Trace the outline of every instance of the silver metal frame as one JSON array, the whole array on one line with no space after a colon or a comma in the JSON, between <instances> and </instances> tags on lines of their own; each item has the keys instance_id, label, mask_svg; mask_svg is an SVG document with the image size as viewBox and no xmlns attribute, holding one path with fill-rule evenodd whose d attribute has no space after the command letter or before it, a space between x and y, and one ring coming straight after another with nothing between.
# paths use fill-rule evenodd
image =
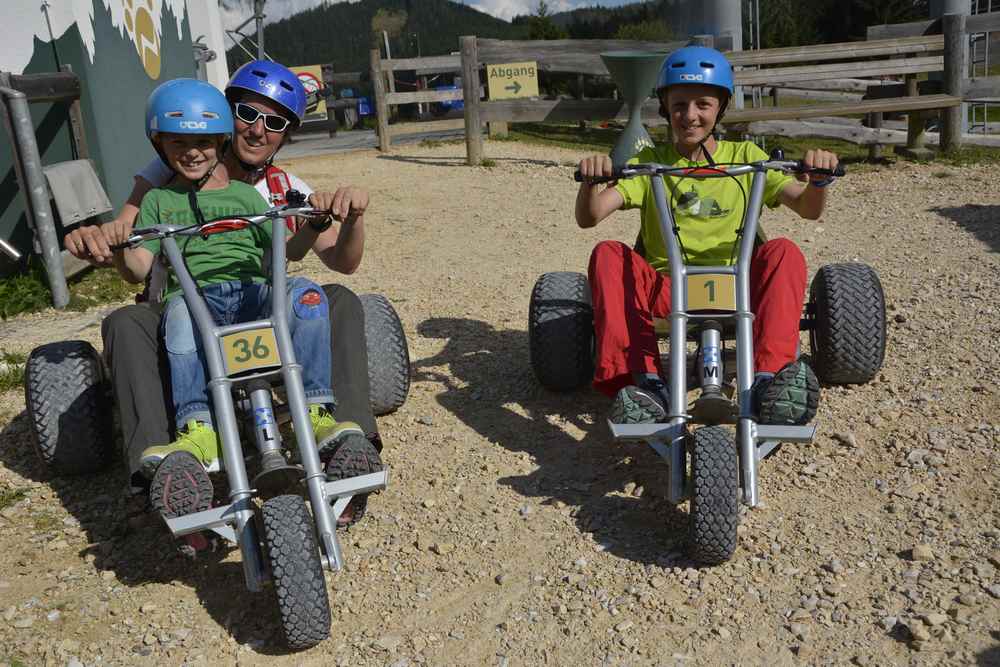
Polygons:
<instances>
[{"instance_id":1,"label":"silver metal frame","mask_svg":"<svg viewBox=\"0 0 1000 667\"><path fill-rule=\"evenodd\" d=\"M177 277L190 313L201 333L209 380L208 385L222 446L223 461L229 485L229 504L167 520L168 527L176 537L208 529L237 544L241 550L246 584L250 591L259 591L268 577L254 520L255 509L252 500L256 494L248 479L232 393L234 383L280 375L283 381L304 475L304 480L316 527L323 566L334 572L342 567L341 551L336 535L336 519L354 496L387 488L389 470L327 483L314 439L302 382L302 367L295 359L286 312L287 303L285 270L272 270L271 318L225 326L217 326L197 288L174 237L200 235L209 224L184 227L161 225L138 231L126 242L132 245L151 239L162 239L162 248ZM222 336L259 327L273 327L282 366L274 369L233 378L227 375L221 343ZM240 217L252 224L272 223L272 267L286 267L285 217L318 213L309 207L286 207L273 208L261 215ZM275 428L267 441L258 439L257 446L263 455L277 451L281 442ZM273 409L270 393L256 388L251 395L252 406Z\"/></svg>"},{"instance_id":2,"label":"silver metal frame","mask_svg":"<svg viewBox=\"0 0 1000 667\"><path fill-rule=\"evenodd\" d=\"M755 163L728 166L724 165L692 175L691 170L656 164L630 165L622 171L622 178L648 176L651 181L661 232L667 249L671 281L671 299L668 385L670 392L667 424L608 424L615 441L644 441L666 460L670 468L667 495L670 502L679 503L686 497L687 462L686 447L687 426L693 417L687 411L687 340L689 319L723 321L736 319L736 390L739 413L736 423L736 438L743 503L751 507L758 505L758 463L781 442L808 443L814 438L815 426L772 426L756 424L751 413L751 386L754 378L752 324L754 316L750 309L749 272L768 170L792 171L799 168L798 161L770 160ZM685 264L678 240L673 232L675 221L667 200L664 174L696 178L725 178L753 173L737 261L733 266L697 266ZM729 274L736 277L736 311L730 314L688 314L687 309L687 276L710 273ZM719 355L717 362L720 379L723 374L724 355Z\"/></svg>"}]
</instances>

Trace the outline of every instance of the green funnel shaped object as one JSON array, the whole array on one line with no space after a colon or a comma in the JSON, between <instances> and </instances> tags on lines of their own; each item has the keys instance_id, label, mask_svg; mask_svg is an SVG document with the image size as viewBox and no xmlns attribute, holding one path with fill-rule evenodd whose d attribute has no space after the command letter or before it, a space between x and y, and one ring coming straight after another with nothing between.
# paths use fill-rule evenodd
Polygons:
<instances>
[{"instance_id":1,"label":"green funnel shaped object","mask_svg":"<svg viewBox=\"0 0 1000 667\"><path fill-rule=\"evenodd\" d=\"M616 167L622 166L643 148L654 145L641 120L641 107L654 90L660 69L669 53L663 52L635 51L615 51L601 53L601 57L616 84L620 87L629 112L629 119L622 134L611 152L612 163Z\"/></svg>"}]
</instances>

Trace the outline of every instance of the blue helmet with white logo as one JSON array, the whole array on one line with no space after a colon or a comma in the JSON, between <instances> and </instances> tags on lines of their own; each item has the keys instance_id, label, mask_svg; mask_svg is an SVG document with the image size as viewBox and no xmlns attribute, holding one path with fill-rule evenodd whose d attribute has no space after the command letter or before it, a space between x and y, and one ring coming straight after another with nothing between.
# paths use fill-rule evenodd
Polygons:
<instances>
[{"instance_id":1,"label":"blue helmet with white logo","mask_svg":"<svg viewBox=\"0 0 1000 667\"><path fill-rule=\"evenodd\" d=\"M263 96L273 101L288 111L293 127L297 127L301 122L306 112L307 96L305 89L297 75L283 65L267 60L256 60L242 66L234 73L226 87L226 96L233 102L238 101L238 96L241 91L249 91Z\"/></svg>"},{"instance_id":2,"label":"blue helmet with white logo","mask_svg":"<svg viewBox=\"0 0 1000 667\"><path fill-rule=\"evenodd\" d=\"M228 102L223 93L208 83L200 80L182 78L166 82L157 87L148 98L146 108L146 136L151 140L159 133L225 135L231 137L234 126L233 116Z\"/></svg>"},{"instance_id":3,"label":"blue helmet with white logo","mask_svg":"<svg viewBox=\"0 0 1000 667\"><path fill-rule=\"evenodd\" d=\"M724 89L730 97L733 92L733 80L732 67L722 53L712 48L697 46L688 46L671 53L661 68L656 87L657 95L664 89L674 85L689 84L699 84L713 86Z\"/></svg>"}]
</instances>

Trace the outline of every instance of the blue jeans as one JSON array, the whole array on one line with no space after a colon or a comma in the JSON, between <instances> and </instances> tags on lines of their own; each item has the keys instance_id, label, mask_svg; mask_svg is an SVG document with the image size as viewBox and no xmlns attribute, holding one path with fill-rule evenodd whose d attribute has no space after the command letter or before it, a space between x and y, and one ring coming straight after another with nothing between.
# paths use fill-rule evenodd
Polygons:
<instances>
[{"instance_id":1,"label":"blue jeans","mask_svg":"<svg viewBox=\"0 0 1000 667\"><path fill-rule=\"evenodd\" d=\"M334 399L331 387L331 345L328 303L325 292L309 280L295 276L287 282L288 304L287 314L295 359L302 367L302 380L308 404L333 405ZM206 365L201 335L182 296L178 295L168 301L162 320L163 334L170 367L173 399L176 411L175 423L180 430L191 418L212 424L207 388ZM234 281L204 286L201 290L208 309L219 326L269 317L270 284Z\"/></svg>"}]
</instances>

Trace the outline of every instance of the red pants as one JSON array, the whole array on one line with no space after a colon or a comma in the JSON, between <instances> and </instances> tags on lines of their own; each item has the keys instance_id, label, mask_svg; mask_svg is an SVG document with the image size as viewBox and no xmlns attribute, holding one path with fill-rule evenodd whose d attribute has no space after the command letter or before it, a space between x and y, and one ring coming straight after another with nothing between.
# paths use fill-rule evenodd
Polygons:
<instances>
[{"instance_id":1,"label":"red pants","mask_svg":"<svg viewBox=\"0 0 1000 667\"><path fill-rule=\"evenodd\" d=\"M662 373L652 318L668 317L671 303L669 274L658 274L646 260L625 244L617 241L604 241L596 246L591 256L589 268L596 336L596 350L594 388L610 397L623 387L633 383L632 373ZM790 239L778 238L764 243L754 251L750 269L750 288L751 310L756 314L753 322L754 364L756 372L775 372L796 358L799 338L799 327L806 287L806 263L801 251Z\"/></svg>"}]
</instances>

